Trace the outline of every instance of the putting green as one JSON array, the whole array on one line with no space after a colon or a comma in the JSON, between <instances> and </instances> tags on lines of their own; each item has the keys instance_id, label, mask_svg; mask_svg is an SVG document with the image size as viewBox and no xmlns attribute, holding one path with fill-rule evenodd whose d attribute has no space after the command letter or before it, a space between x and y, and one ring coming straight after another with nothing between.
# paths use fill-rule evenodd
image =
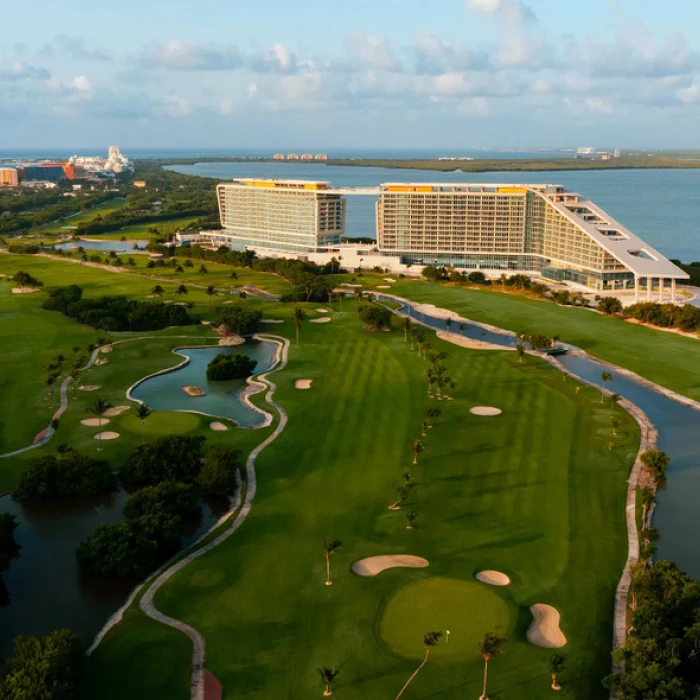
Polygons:
<instances>
[{"instance_id":1,"label":"putting green","mask_svg":"<svg viewBox=\"0 0 700 700\"><path fill-rule=\"evenodd\" d=\"M432 652L431 659L449 661L468 658L478 654L477 644L486 631L493 630L504 633L508 630L510 616L507 604L499 594L481 585L457 579L437 577L411 582L396 591L385 606L380 624L380 636L391 651L405 658L422 659L424 654L423 635L431 631L442 631L443 637ZM450 630L449 641L446 636L446 630Z\"/></svg>"}]
</instances>

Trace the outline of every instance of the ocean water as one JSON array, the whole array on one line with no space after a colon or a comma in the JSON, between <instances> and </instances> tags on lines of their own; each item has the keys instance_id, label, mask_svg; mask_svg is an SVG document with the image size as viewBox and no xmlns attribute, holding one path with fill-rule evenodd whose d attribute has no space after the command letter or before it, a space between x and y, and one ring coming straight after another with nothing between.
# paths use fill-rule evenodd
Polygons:
<instances>
[{"instance_id":1,"label":"ocean water","mask_svg":"<svg viewBox=\"0 0 700 700\"><path fill-rule=\"evenodd\" d=\"M223 180L244 177L288 178L331 181L335 186L352 187L372 187L384 182L422 181L427 182L542 183L561 184L588 197L621 223L668 257L688 262L700 260L700 170L654 170L506 172L472 173L390 169L360 166L333 166L315 162L282 162L268 163L204 163L168 167L178 172ZM376 237L374 197L348 196L346 235Z\"/></svg>"}]
</instances>

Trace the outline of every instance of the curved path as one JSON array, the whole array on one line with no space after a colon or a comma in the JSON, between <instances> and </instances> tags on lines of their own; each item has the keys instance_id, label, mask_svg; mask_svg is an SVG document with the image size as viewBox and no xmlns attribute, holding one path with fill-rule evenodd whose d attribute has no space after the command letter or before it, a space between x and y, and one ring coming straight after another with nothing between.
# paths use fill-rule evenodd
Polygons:
<instances>
[{"instance_id":1,"label":"curved path","mask_svg":"<svg viewBox=\"0 0 700 700\"><path fill-rule=\"evenodd\" d=\"M272 368L251 381L259 386L259 392L267 389L265 399L279 414L279 423L273 432L251 452L246 461L246 493L244 501L234 521L223 533L206 545L184 557L160 573L143 595L138 606L148 617L180 631L187 635L193 643L191 684L190 688L191 700L204 700L206 643L204 637L197 630L186 623L161 613L155 606L154 599L158 591L172 576L194 560L207 553L230 537L243 523L251 510L257 487L255 465L258 455L281 434L287 423L288 418L284 409L274 402L273 395L277 386L267 378L269 374L283 369L287 363L290 340L276 336L256 336L260 339L276 343L279 349L279 356Z\"/></svg>"}]
</instances>

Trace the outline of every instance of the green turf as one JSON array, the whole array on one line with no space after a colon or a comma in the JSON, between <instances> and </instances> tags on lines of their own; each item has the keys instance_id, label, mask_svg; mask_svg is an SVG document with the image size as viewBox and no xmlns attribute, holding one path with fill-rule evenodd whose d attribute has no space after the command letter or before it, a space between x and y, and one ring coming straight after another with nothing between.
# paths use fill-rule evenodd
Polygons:
<instances>
[{"instance_id":1,"label":"green turf","mask_svg":"<svg viewBox=\"0 0 700 700\"><path fill-rule=\"evenodd\" d=\"M394 697L417 663L391 651L379 635L387 604L410 583L449 578L466 591L484 590L473 575L484 568L506 571L514 582L508 589L488 589L494 610L504 605L507 614L488 620L480 593L457 612L454 596L433 597L436 626L455 623L459 631L471 616L477 628L502 624L509 640L506 655L493 663L491 689L495 698L525 700L548 693L547 652L525 642L530 604L549 603L560 609L571 662L562 676L562 696L592 700L606 696L599 679L608 672L614 590L626 556L625 504L626 480L639 439L635 423L619 409L600 403L598 393L585 387L577 394L555 369L531 359L520 365L513 353L468 351L431 338L434 347L450 352L449 369L458 386L454 401L443 401L444 415L426 437L426 451L415 468L410 464L410 442L419 435L422 411L429 402L423 378L427 363L408 350L400 332L372 334L361 331L355 313L356 302L346 301L341 315L334 303L330 325L303 324L301 349L292 349L288 368L276 376L278 402L290 412L288 428L258 459L258 494L249 518L236 535L177 574L155 597L160 610L191 623L207 637L207 665L224 685L224 698L308 698L322 692L315 669L324 664L341 666L336 695L347 699ZM478 650L465 642L464 653L427 665L404 698L477 698L482 668ZM101 656L91 661L93 678L125 668L120 697L138 699L150 696L126 671L146 644L163 645L146 627L135 633L119 626L108 635ZM365 579L351 573L351 562L366 556L406 552L428 558L428 569L396 569ZM386 509L404 470L410 470L420 485L407 507L420 513L415 529L405 530L404 512ZM329 534L345 542L333 557L333 587L324 586L323 538ZM402 603L406 644L421 649L424 623L409 624L417 606ZM503 408L499 418L482 418L468 413L475 403ZM614 450L608 450L612 411L624 422ZM310 391L294 390L295 378L314 378ZM282 324L270 332L293 334L293 324Z\"/></svg>"},{"instance_id":2,"label":"green turf","mask_svg":"<svg viewBox=\"0 0 700 700\"><path fill-rule=\"evenodd\" d=\"M500 592L482 583L474 583L453 578L435 577L414 581L398 589L386 603L379 622L379 637L391 652L408 659L422 659L424 655L422 636L427 631L443 631L442 641L435 648L432 658L435 662L458 662L462 659L471 657L485 630L491 630L504 634L510 627L509 608Z\"/></svg>"},{"instance_id":3,"label":"green turf","mask_svg":"<svg viewBox=\"0 0 700 700\"><path fill-rule=\"evenodd\" d=\"M65 235L71 235L73 232L73 227L77 227L80 224L91 222L99 216L103 217L108 214L121 209L126 203L126 199L122 197L114 197L100 204L81 211L76 214L46 225L37 229L38 232Z\"/></svg>"}]
</instances>

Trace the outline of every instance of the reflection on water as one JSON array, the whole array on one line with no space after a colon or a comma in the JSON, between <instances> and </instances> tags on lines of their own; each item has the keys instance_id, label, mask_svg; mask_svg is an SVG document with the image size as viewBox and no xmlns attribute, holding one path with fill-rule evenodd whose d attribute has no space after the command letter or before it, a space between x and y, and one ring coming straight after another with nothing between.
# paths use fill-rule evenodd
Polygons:
<instances>
[{"instance_id":1,"label":"reflection on water","mask_svg":"<svg viewBox=\"0 0 700 700\"><path fill-rule=\"evenodd\" d=\"M76 251L81 247L87 250L100 251L114 251L118 253L136 253L140 251L134 250L134 245L138 245L140 249L144 247L150 242L146 240L129 241L101 240L101 241L81 239L58 244L52 247L61 250L67 250Z\"/></svg>"},{"instance_id":2,"label":"reflection on water","mask_svg":"<svg viewBox=\"0 0 700 700\"><path fill-rule=\"evenodd\" d=\"M210 382L206 376L207 364L218 354L232 354L241 353L257 360L256 373L267 370L274 363L275 345L247 339L244 345L233 347L188 348L177 350L178 354L189 358L189 363L179 369L147 379L132 390L131 394L133 398L143 401L153 409L175 411L197 411L213 416L228 418L236 421L243 427L250 427L260 424L263 420L263 416L247 407L239 398L240 392L245 385L245 380L236 380L220 382ZM192 385L201 386L207 392L206 396L190 397L183 391L183 387Z\"/></svg>"}]
</instances>

